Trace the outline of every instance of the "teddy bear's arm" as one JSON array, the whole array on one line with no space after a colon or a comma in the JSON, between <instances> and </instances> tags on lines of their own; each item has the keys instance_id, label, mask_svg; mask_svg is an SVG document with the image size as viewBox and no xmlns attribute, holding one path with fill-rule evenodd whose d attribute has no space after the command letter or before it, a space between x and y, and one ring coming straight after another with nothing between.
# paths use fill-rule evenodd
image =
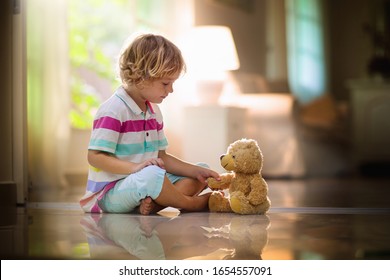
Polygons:
<instances>
[{"instance_id":1,"label":"teddy bear's arm","mask_svg":"<svg viewBox=\"0 0 390 280\"><path fill-rule=\"evenodd\" d=\"M251 190L249 194L248 193L248 198L249 202L253 205L258 205L262 203L267 199L268 189L267 183L265 181L262 177L258 176L255 176L251 181Z\"/></svg>"},{"instance_id":2,"label":"teddy bear's arm","mask_svg":"<svg viewBox=\"0 0 390 280\"><path fill-rule=\"evenodd\" d=\"M208 184L211 189L216 190L220 190L229 188L231 182L234 177L234 174L232 173L224 173L220 175L220 181L215 180L217 179L212 178L208 178L207 181Z\"/></svg>"}]
</instances>

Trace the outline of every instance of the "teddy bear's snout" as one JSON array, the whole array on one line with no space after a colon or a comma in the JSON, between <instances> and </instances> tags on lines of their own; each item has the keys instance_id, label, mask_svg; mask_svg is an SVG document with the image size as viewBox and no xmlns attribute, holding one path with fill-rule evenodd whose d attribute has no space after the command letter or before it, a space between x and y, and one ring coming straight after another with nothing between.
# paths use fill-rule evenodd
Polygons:
<instances>
[{"instance_id":1,"label":"teddy bear's snout","mask_svg":"<svg viewBox=\"0 0 390 280\"><path fill-rule=\"evenodd\" d=\"M227 155L222 155L220 158L221 166L228 171L230 171L234 169L234 162L233 157L229 154L225 154Z\"/></svg>"},{"instance_id":2,"label":"teddy bear's snout","mask_svg":"<svg viewBox=\"0 0 390 280\"><path fill-rule=\"evenodd\" d=\"M220 156L220 160L222 160L225 155L226 154L224 154Z\"/></svg>"}]
</instances>

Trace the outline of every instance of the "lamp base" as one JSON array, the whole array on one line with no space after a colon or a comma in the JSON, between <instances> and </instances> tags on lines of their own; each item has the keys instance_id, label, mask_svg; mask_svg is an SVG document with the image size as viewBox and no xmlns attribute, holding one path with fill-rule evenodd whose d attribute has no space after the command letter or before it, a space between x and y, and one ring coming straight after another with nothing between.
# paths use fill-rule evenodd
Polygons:
<instances>
[{"instance_id":1,"label":"lamp base","mask_svg":"<svg viewBox=\"0 0 390 280\"><path fill-rule=\"evenodd\" d=\"M201 105L216 105L219 103L219 99L222 93L224 82L223 80L202 80L197 82L197 94L199 98Z\"/></svg>"}]
</instances>

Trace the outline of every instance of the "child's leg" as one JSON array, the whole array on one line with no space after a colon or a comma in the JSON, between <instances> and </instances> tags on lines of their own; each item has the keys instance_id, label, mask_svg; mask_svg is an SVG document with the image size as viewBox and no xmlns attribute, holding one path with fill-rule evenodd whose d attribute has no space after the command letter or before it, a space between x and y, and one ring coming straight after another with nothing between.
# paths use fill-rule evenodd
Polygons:
<instances>
[{"instance_id":1,"label":"child's leg","mask_svg":"<svg viewBox=\"0 0 390 280\"><path fill-rule=\"evenodd\" d=\"M206 182L202 183L196 179L179 176L169 173L166 174L169 180L173 183L177 190L185 195L192 196L196 196L200 194L207 186ZM197 163L196 165L207 168L209 168L208 164L202 163Z\"/></svg>"},{"instance_id":2,"label":"child's leg","mask_svg":"<svg viewBox=\"0 0 390 280\"><path fill-rule=\"evenodd\" d=\"M200 194L207 186L206 182L203 183L195 179L189 178L184 178L174 184L175 188L180 192L185 195L190 196L196 196Z\"/></svg>"},{"instance_id":3,"label":"child's leg","mask_svg":"<svg viewBox=\"0 0 390 280\"><path fill-rule=\"evenodd\" d=\"M131 174L125 178L117 182L115 186L104 195L99 202L99 206L104 212L115 213L128 213L137 210L143 214L148 214L156 211L154 206L156 206L152 199L156 197L160 194L165 177L166 171L157 166L152 165L147 167L136 173Z\"/></svg>"},{"instance_id":4,"label":"child's leg","mask_svg":"<svg viewBox=\"0 0 390 280\"><path fill-rule=\"evenodd\" d=\"M189 178L184 178L172 185L176 190L183 195L191 197L197 196L207 187L207 183L202 183L197 180ZM156 213L166 207L168 207L157 204L157 201L153 201L150 197L146 197L146 198L141 200L140 206L138 207L138 211L140 214L147 215L152 213ZM168 205L168 206L176 207L172 205Z\"/></svg>"},{"instance_id":5,"label":"child's leg","mask_svg":"<svg viewBox=\"0 0 390 280\"><path fill-rule=\"evenodd\" d=\"M189 211L200 211L206 209L208 204L208 200L210 193L204 195L198 196L193 194L194 196L190 195L186 195L179 191L177 187L173 185L169 179L165 176L162 188L160 194L153 200L159 205L165 207L172 207L181 209Z\"/></svg>"},{"instance_id":6,"label":"child's leg","mask_svg":"<svg viewBox=\"0 0 390 280\"><path fill-rule=\"evenodd\" d=\"M99 205L104 212L119 213L128 213L139 207L137 210L142 214L146 215L151 213L155 213L165 207L173 207L183 209L189 211L196 211L206 209L209 195L201 196L192 196L198 193L202 186L194 180L186 178L177 181L177 187L167 178L165 170L155 166L149 166L138 172L132 174L117 183L114 188L107 192L103 198L99 201ZM183 190L177 190L181 186Z\"/></svg>"}]
</instances>

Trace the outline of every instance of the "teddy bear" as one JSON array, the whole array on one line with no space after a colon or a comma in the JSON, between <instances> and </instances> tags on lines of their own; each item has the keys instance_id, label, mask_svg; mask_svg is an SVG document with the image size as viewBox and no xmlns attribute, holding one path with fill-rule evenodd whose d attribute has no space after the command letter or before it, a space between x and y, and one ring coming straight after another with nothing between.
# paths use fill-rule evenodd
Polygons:
<instances>
[{"instance_id":1,"label":"teddy bear","mask_svg":"<svg viewBox=\"0 0 390 280\"><path fill-rule=\"evenodd\" d=\"M208 238L208 243L210 248L219 248L207 256L211 259L236 259L240 260L247 259L262 259L262 255L265 248L268 243L268 231L271 225L270 218L266 215L245 215L241 216L233 215L225 215L222 213L210 213L208 225L201 228L205 231L204 235Z\"/></svg>"},{"instance_id":2,"label":"teddy bear","mask_svg":"<svg viewBox=\"0 0 390 280\"><path fill-rule=\"evenodd\" d=\"M231 259L236 259L240 260L247 259L262 259L262 256L264 249L268 243L268 230L270 227L270 218L266 215L256 216L250 215L242 217L238 217L236 216L232 218L230 225L229 239L234 248L234 254L231 255Z\"/></svg>"},{"instance_id":3,"label":"teddy bear","mask_svg":"<svg viewBox=\"0 0 390 280\"><path fill-rule=\"evenodd\" d=\"M211 212L233 212L239 214L264 214L269 210L271 203L268 194L268 186L261 174L263 163L263 155L256 140L243 138L229 145L226 153L220 157L221 166L229 172L220 174L220 181L213 178L207 179L208 185L213 191L209 199L209 208ZM223 190L227 190L227 197L224 193Z\"/></svg>"}]
</instances>

